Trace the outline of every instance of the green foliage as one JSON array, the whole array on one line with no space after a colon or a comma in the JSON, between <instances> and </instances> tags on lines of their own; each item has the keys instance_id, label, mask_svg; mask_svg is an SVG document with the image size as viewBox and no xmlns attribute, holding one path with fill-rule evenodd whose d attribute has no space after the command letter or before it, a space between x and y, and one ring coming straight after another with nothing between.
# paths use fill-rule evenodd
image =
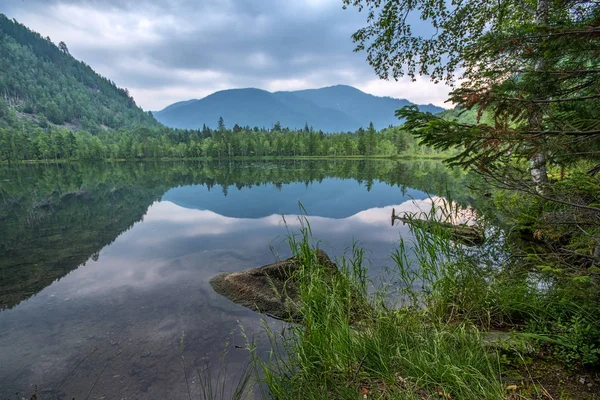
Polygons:
<instances>
[{"instance_id":1,"label":"green foliage","mask_svg":"<svg viewBox=\"0 0 600 400\"><path fill-rule=\"evenodd\" d=\"M541 309L527 317L526 331L539 335L540 342L552 348L557 356L569 365L600 365L597 348L600 348L600 313L597 305L600 298L600 276L594 264L594 250L598 245L597 237L600 233L593 211L574 212L571 206L542 199L538 196L501 192L495 196L496 203L500 204L507 223L514 226L517 243L510 251L521 260L517 265L517 270L529 272L524 276L529 280L533 275L542 288L534 292ZM576 172L556 185L552 190L561 190L561 200L585 204L584 198L597 196L597 178Z\"/></svg>"},{"instance_id":2,"label":"green foliage","mask_svg":"<svg viewBox=\"0 0 600 400\"><path fill-rule=\"evenodd\" d=\"M585 171L590 167L589 163L581 163L572 167L547 190L544 197L538 195L507 190L495 190L493 197L497 209L501 211L506 224L510 225L514 231L530 240L536 241L540 247L529 258L541 264L576 275L588 276L587 269L591 267L600 230L598 226L596 206L600 200L600 177L588 175Z\"/></svg>"},{"instance_id":3,"label":"green foliage","mask_svg":"<svg viewBox=\"0 0 600 400\"><path fill-rule=\"evenodd\" d=\"M347 0L344 4L368 9L367 26L353 34L358 50L366 50L368 60L380 77L428 75L435 80L452 81L459 77L464 81L450 93L450 100L459 108L436 116L408 105L396 114L406 120L404 128L420 139L420 143L442 151L457 150L446 162L477 171L488 186L487 195L493 197L499 214L495 218L505 228L506 252L514 257L495 266L477 254L455 254L438 243L428 243L417 257L422 270L411 275L411 268L401 269L408 283L424 279L424 292L415 296L437 317L466 319L478 324L522 327L524 323L532 334L546 335L555 355L566 361L581 364L599 364L596 351L600 334L600 314L597 306L600 293L600 282L596 269L600 259L600 189L598 156L600 152L599 38L600 6L595 1L551 2L547 0L491 2L473 0L452 4L442 1L395 2L391 1ZM436 34L429 36L411 29L411 15L430 23ZM423 236L418 243L427 243Z\"/></svg>"},{"instance_id":4,"label":"green foliage","mask_svg":"<svg viewBox=\"0 0 600 400\"><path fill-rule=\"evenodd\" d=\"M463 109L459 107L455 107L455 108L443 111L443 112L435 114L438 117L444 120L451 121L455 121L462 124L476 124L482 122L488 124L493 124L493 116L489 115L489 113L483 113L481 116L475 109Z\"/></svg>"},{"instance_id":5,"label":"green foliage","mask_svg":"<svg viewBox=\"0 0 600 400\"><path fill-rule=\"evenodd\" d=\"M466 66L464 54L486 31L493 30L502 22L502 17L506 10L512 10L516 13L523 14L517 2L504 2L498 3L479 0L457 3L449 3L442 0L418 1L343 0L344 7L355 6L361 11L367 10L367 26L356 31L352 38L357 45L354 51L366 51L368 61L378 75L384 79L400 77L406 75L414 79L418 75L429 75L436 82L443 80L453 81L456 70ZM417 29L412 28L411 21L417 19L431 23L431 33L427 32L422 25Z\"/></svg>"},{"instance_id":6,"label":"green foliage","mask_svg":"<svg viewBox=\"0 0 600 400\"><path fill-rule=\"evenodd\" d=\"M561 321L557 321L557 327L558 332L557 339L560 343L556 351L557 356L568 365L575 362L585 365L598 365L600 362L600 341L598 338L600 335L600 328L592 324L580 316L574 315L566 324Z\"/></svg>"},{"instance_id":7,"label":"green foliage","mask_svg":"<svg viewBox=\"0 0 600 400\"><path fill-rule=\"evenodd\" d=\"M373 301L367 302L368 294L363 263L364 251L355 245L351 247L349 258L342 260L339 276L333 280L325 278L327 272L317 261L314 248L310 246L311 239L310 226L305 222L299 238L291 236L290 242L292 249L302 262L302 268L298 271L302 304L303 326L292 326L281 334L269 331L274 350L266 363L255 357L270 398L278 399L355 399L359 397L389 399L413 399L434 397L463 399L494 399L502 397L503 390L499 377L499 370L493 356L485 346L479 333L467 325L444 326L430 323L418 314L399 310L391 310L375 296ZM358 314L364 318L353 319Z\"/></svg>"},{"instance_id":8,"label":"green foliage","mask_svg":"<svg viewBox=\"0 0 600 400\"><path fill-rule=\"evenodd\" d=\"M404 127L421 139L421 143L440 149L459 148L459 154L448 161L452 164L475 168L496 176L508 175L505 165L530 159L537 154L542 158L534 164L532 179L546 183L546 163L569 165L579 159L596 159L600 151L600 100L597 83L600 72L597 54L600 42L597 36L600 10L594 1L570 2L554 2L539 0L530 5L521 1L493 3L474 0L451 6L444 1L386 2L357 0L344 2L369 9L368 26L358 31L353 38L359 43L357 50L367 50L369 61L381 77L402 74L405 64L411 77L417 74L429 75L434 79L453 80L456 66L462 66L462 85L452 91L449 99L467 114L462 118L452 118L454 111L434 116L409 106L399 111L398 116L408 119ZM406 16L413 13L421 15L439 33L430 37L413 32Z\"/></svg>"},{"instance_id":9,"label":"green foliage","mask_svg":"<svg viewBox=\"0 0 600 400\"><path fill-rule=\"evenodd\" d=\"M37 120L43 118L53 124L62 125L66 123L77 126L83 125L94 130L140 125L157 125L156 121L149 115L138 108L126 89L120 89L112 82L98 75L88 66L70 56L66 45L62 42L58 47L47 38L44 38L0 13L0 68L3 72L0 78L0 95L5 103L19 113L24 114L22 118ZM21 128L21 126L8 123L9 127ZM0 121L0 128L5 121L3 117ZM0 105L0 115L4 106Z\"/></svg>"},{"instance_id":10,"label":"green foliage","mask_svg":"<svg viewBox=\"0 0 600 400\"><path fill-rule=\"evenodd\" d=\"M471 323L483 329L513 329L521 332L521 337L530 340L535 340L570 367L600 366L599 352L600 344L600 309L596 306L600 295L600 284L595 268L585 269L554 259L555 253L537 245L530 245L520 242L519 238L501 231L488 236L488 241L481 247L469 249L451 244L447 232L425 232L416 228L417 224L411 224L415 236L409 253L403 241L394 256L401 284L402 305L411 309L422 309L430 319L444 324ZM504 204L508 209L520 205L514 212L518 217L539 207L539 198L514 196L513 201ZM499 193L496 201L509 199L506 193ZM538 219L532 218L524 220L530 224Z\"/></svg>"},{"instance_id":11,"label":"green foliage","mask_svg":"<svg viewBox=\"0 0 600 400\"><path fill-rule=\"evenodd\" d=\"M325 134L309 131L291 131L286 128L279 130L250 130L238 126L234 131L223 127L215 132L207 128L203 131L187 131L158 127L140 127L118 130L103 130L94 134L84 130L74 131L53 125L45 128L23 122L25 129L0 128L0 143L4 144L0 150L0 161L47 160L80 160L84 161L112 159L194 158L269 157L302 157L306 156L331 157L378 156L382 157L403 156L444 156L448 154L426 147L417 145L416 140L406 131L397 127L389 128L378 132L371 128L366 132L361 129L356 133Z\"/></svg>"}]
</instances>

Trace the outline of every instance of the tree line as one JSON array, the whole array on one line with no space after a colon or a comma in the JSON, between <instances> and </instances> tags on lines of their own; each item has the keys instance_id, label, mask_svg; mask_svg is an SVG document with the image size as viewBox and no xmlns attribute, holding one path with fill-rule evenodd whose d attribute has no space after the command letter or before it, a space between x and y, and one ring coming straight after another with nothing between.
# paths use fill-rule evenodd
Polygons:
<instances>
[{"instance_id":1,"label":"tree line","mask_svg":"<svg viewBox=\"0 0 600 400\"><path fill-rule=\"evenodd\" d=\"M354 132L328 134L306 127L300 131L283 128L277 123L272 129L241 127L237 124L231 129L226 128L222 120L219 129L180 130L156 126L140 126L116 130L105 130L94 134L85 130L74 131L65 127L50 125L43 127L20 118L0 100L0 118L9 122L9 126L0 127L0 161L15 162L30 160L83 160L181 158L197 158L202 157L219 158L242 157L354 156L385 156L421 154L440 154L440 151L418 145L416 140L406 131L399 127L391 127L377 132L371 123L367 129L360 128Z\"/></svg>"},{"instance_id":2,"label":"tree line","mask_svg":"<svg viewBox=\"0 0 600 400\"><path fill-rule=\"evenodd\" d=\"M164 127L155 120L151 112L146 113L137 106L127 90L119 88L111 81L97 74L88 66L72 57L65 42L55 45L49 37L43 37L23 25L0 14L0 89L0 162L16 162L28 160L81 160L222 157L309 156L391 156L401 154L440 153L430 148L418 146L412 136L397 127L377 132L372 125L353 132L326 135L307 126L299 130L284 128L278 121L271 129L236 125L228 128L221 117L218 122L217 129L177 130Z\"/></svg>"}]
</instances>

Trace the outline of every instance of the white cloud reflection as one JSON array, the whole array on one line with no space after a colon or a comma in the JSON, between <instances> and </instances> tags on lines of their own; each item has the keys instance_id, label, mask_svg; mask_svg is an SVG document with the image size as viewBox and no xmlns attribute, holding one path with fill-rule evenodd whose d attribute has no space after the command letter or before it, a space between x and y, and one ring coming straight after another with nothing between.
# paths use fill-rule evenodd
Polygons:
<instances>
[{"instance_id":1,"label":"white cloud reflection","mask_svg":"<svg viewBox=\"0 0 600 400\"><path fill-rule=\"evenodd\" d=\"M137 224L100 252L98 261L89 260L84 267L80 267L45 290L66 302L85 296L103 296L108 292L124 286L146 291L156 286L168 284L189 278L190 273L194 274L194 280L207 281L220 271L248 268L274 260L269 245L286 254L285 239L288 233L281 215L274 214L263 218L235 218L223 216L211 211L185 208L168 201L155 202L149 209L142 223ZM389 222L393 208L399 213L427 212L431 207L431 199L407 201L397 205L367 209L346 218L338 219L315 216L308 217L315 238L323 241L321 246L334 255L342 255L345 248L354 240L364 243L367 248L377 252L376 259L384 260L400 238L410 236L408 227L397 223L393 228ZM297 233L302 225L298 215L285 215L288 232Z\"/></svg>"}]
</instances>

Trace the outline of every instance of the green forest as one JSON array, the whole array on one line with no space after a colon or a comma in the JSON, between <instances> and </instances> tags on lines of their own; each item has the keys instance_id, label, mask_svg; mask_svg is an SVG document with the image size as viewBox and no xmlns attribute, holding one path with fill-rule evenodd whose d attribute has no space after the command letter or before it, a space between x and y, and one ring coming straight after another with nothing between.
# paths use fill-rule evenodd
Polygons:
<instances>
[{"instance_id":1,"label":"green forest","mask_svg":"<svg viewBox=\"0 0 600 400\"><path fill-rule=\"evenodd\" d=\"M4 125L28 131L35 125L46 128L50 125L66 125L72 129L82 129L96 133L102 130L142 125L147 126L157 125L154 119L138 107L125 89L120 89L111 81L96 74L88 65L75 59L71 56L65 43L54 44L49 37L44 38L23 25L0 14L0 68L3 72L0 78L0 116Z\"/></svg>"},{"instance_id":2,"label":"green forest","mask_svg":"<svg viewBox=\"0 0 600 400\"><path fill-rule=\"evenodd\" d=\"M418 144L416 139L401 127L393 127L377 132L372 126L353 133L326 134L310 130L294 131L276 126L270 130L235 126L231 129L223 128L216 130L207 129L203 131L175 130L169 128L140 126L128 129L108 130L95 134L82 130L76 131L56 126L41 127L30 124L25 128L0 127L0 160L6 162L17 162L31 160L76 160L83 161L127 159L191 158L208 157L212 158L239 157L354 156L438 155L443 152ZM13 119L20 124L28 125L21 120ZM10 114L15 115L14 110L6 110Z\"/></svg>"}]
</instances>

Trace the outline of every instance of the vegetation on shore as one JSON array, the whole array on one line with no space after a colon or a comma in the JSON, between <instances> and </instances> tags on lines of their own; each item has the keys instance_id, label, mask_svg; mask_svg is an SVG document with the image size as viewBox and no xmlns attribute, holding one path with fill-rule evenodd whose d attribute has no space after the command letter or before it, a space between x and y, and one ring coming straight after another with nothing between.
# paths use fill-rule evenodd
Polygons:
<instances>
[{"instance_id":1,"label":"vegetation on shore","mask_svg":"<svg viewBox=\"0 0 600 400\"><path fill-rule=\"evenodd\" d=\"M389 293L379 292L372 296L366 276L364 250L356 244L351 248L349 258L343 260L339 266L343 279L328 282L322 278L326 272L318 262L312 243L309 223L305 220L300 236L290 236L290 244L297 257L302 261L302 268L297 270L303 324L294 326L282 334L269 331L274 350L267 361L261 361L257 354L255 359L268 391L268 396L277 399L354 399L359 397L370 398L427 398L431 395L441 398L498 398L503 390L498 377L498 362L486 350L476 329L465 324L444 325L428 317L426 313L392 308ZM351 315L362 314L356 310L362 310L363 318L357 321L352 319Z\"/></svg>"},{"instance_id":2,"label":"vegetation on shore","mask_svg":"<svg viewBox=\"0 0 600 400\"><path fill-rule=\"evenodd\" d=\"M157 159L229 158L280 157L441 157L451 155L454 151L441 151L418 145L416 140L406 131L399 127L391 127L378 132L371 126L366 130L361 128L355 132L326 134L307 128L298 132L276 126L271 130L243 128L228 129L224 126L218 130L179 131L163 127L140 127L118 130L108 130L93 134L83 130L75 132L67 128L55 126L40 127L32 124L25 129L19 125L23 122L9 115L16 111L5 107L5 113L10 117L3 120L16 123L4 128L0 119L0 162L21 162L33 160L63 160L94 161L124 159L130 160ZM0 117L2 113L2 105L0 100Z\"/></svg>"},{"instance_id":3,"label":"vegetation on shore","mask_svg":"<svg viewBox=\"0 0 600 400\"><path fill-rule=\"evenodd\" d=\"M600 166L598 63L600 9L597 2L582 1L432 2L406 2L363 0L345 0L343 4L368 10L367 25L353 35L357 51L367 51L367 60L381 78L427 75L436 81L463 82L450 93L450 99L470 116L466 119L438 116L407 106L396 114L407 121L403 127L420 139L420 143L441 150L457 150L447 163L476 173L477 213L497 240L488 239L481 247L467 248L450 242L443 233L413 229L415 241L411 255L403 244L394 256L397 267L398 308L388 303L389 292L371 298L376 315L354 326L348 318L357 291L367 296L360 270L362 256L360 252L346 262L350 286L324 287L318 264L308 261L301 273L305 286L301 291L305 324L279 336L272 333L274 350L270 362L257 362L272 398L368 398L399 399L598 398L600 358ZM413 33L408 15L414 14L429 22L439 34L423 37ZM306 226L299 244L292 239L292 248L310 261L310 229Z\"/></svg>"},{"instance_id":4,"label":"vegetation on shore","mask_svg":"<svg viewBox=\"0 0 600 400\"><path fill-rule=\"evenodd\" d=\"M303 323L278 332L267 329L273 347L267 359L249 344L260 385L266 398L283 399L347 399L366 398L389 399L494 399L564 398L594 399L600 384L597 322L600 316L589 282L556 279L552 273L532 266L524 259L507 257L515 243L506 240L506 233L487 226L490 236L481 247L467 247L451 242L449 232L443 229L425 231L413 226L414 239L409 243L401 242L397 252L391 255L395 264L394 285L376 288L367 280L365 251L357 243L349 248L347 257L338 261L343 280L325 280L327 271L318 261L309 222L303 218L300 234L290 233L290 247L303 266L297 270ZM444 213L457 212L447 203ZM365 317L357 321L350 316L362 313Z\"/></svg>"}]
</instances>

